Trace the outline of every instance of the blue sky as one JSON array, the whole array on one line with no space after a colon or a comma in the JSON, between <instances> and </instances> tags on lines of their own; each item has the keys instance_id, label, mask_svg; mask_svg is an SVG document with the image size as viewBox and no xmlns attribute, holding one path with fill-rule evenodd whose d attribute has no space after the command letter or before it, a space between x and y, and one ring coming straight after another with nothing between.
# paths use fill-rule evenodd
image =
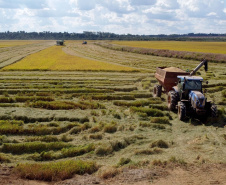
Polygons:
<instances>
[{"instance_id":1,"label":"blue sky","mask_svg":"<svg viewBox=\"0 0 226 185\"><path fill-rule=\"evenodd\" d=\"M58 32L72 32L81 33L84 31L93 31L110 32L120 34L167 34L200 33L226 33L226 0L0 0L0 32L9 31L25 31L30 32L34 31L39 32L45 31Z\"/></svg>"}]
</instances>

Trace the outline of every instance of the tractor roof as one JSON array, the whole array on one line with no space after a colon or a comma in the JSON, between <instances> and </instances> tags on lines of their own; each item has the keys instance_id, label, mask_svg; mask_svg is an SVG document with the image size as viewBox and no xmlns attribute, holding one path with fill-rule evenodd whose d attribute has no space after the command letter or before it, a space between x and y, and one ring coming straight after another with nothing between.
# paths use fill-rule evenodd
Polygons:
<instances>
[{"instance_id":1,"label":"tractor roof","mask_svg":"<svg viewBox=\"0 0 226 185\"><path fill-rule=\"evenodd\" d=\"M178 76L178 78L184 79L185 78L187 80L194 80L203 81L203 78L198 76Z\"/></svg>"}]
</instances>

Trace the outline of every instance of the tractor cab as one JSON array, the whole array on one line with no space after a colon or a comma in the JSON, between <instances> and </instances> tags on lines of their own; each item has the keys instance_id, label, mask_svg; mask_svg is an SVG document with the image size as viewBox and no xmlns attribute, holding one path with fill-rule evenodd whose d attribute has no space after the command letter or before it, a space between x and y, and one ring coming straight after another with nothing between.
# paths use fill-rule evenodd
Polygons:
<instances>
[{"instance_id":1,"label":"tractor cab","mask_svg":"<svg viewBox=\"0 0 226 185\"><path fill-rule=\"evenodd\" d=\"M178 84L177 83L178 92L181 100L182 99L188 99L189 95L190 92L193 91L198 91L202 93L202 85L203 79L202 77L194 76L177 76Z\"/></svg>"}]
</instances>

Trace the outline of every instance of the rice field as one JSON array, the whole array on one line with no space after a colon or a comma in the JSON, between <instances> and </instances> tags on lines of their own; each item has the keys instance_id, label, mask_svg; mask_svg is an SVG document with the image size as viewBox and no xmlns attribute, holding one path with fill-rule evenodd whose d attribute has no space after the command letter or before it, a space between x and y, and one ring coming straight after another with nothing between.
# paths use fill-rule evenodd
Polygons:
<instances>
[{"instance_id":1,"label":"rice field","mask_svg":"<svg viewBox=\"0 0 226 185\"><path fill-rule=\"evenodd\" d=\"M226 54L226 43L224 42L203 42L177 41L113 41L110 43L121 45L135 47L147 48L156 49L163 49L168 50L183 51L196 52L207 53Z\"/></svg>"},{"instance_id":2,"label":"rice field","mask_svg":"<svg viewBox=\"0 0 226 185\"><path fill-rule=\"evenodd\" d=\"M177 113L168 111L166 103L166 94L159 98L154 98L152 94L154 85L158 82L154 77L154 73L157 66L178 67L185 70L194 68L200 61L166 58L112 50L100 47L90 42L85 46L78 42L70 41L63 47L49 43L42 50L38 51L11 65L6 66L0 72L0 161L5 167L0 174L0 179L7 179L14 184L19 181L18 177L34 180L43 180L49 185L48 181L62 181L56 183L64 185L86 179L86 184L93 182L108 183L105 179L111 178L117 183L131 184L137 182L134 178L144 181L141 177L147 179L153 178L157 175L150 176L156 168L160 168L161 173L154 171L160 175L168 169L186 169L192 167L191 173L196 169L200 170L199 176L203 171L198 168L203 165L209 165L209 169L215 169L215 164L226 164L225 152L226 138L225 130L226 110L226 66L222 63L209 63L209 71L200 70L199 75L210 82L202 86L207 90L206 97L217 104L219 111L219 117L202 120L187 118L185 122L179 121ZM13 180L11 175L5 177L5 168L10 170L12 165L17 178ZM223 173L225 168L216 168ZM122 175L125 180L117 181ZM149 169L147 177L145 171ZM222 177L218 182L223 182Z\"/></svg>"},{"instance_id":3,"label":"rice field","mask_svg":"<svg viewBox=\"0 0 226 185\"><path fill-rule=\"evenodd\" d=\"M25 45L38 43L43 42L45 41L41 41L33 40L30 41L26 40L28 41L18 40L0 40L0 48L4 48L17 46L21 46Z\"/></svg>"},{"instance_id":4,"label":"rice field","mask_svg":"<svg viewBox=\"0 0 226 185\"><path fill-rule=\"evenodd\" d=\"M53 46L46 49L28 56L20 61L12 65L3 68L3 70L92 70L103 71L101 70L108 71L133 71L136 70L130 67L119 65L106 62L102 62L79 57L70 55L65 53L62 49L62 46Z\"/></svg>"}]
</instances>

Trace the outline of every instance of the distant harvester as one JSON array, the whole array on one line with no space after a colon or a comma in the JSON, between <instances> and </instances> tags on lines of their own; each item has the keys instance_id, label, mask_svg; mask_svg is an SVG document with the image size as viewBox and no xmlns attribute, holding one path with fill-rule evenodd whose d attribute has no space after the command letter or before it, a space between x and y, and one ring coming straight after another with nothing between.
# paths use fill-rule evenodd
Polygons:
<instances>
[{"instance_id":1,"label":"distant harvester","mask_svg":"<svg viewBox=\"0 0 226 185\"><path fill-rule=\"evenodd\" d=\"M87 41L83 41L82 45L83 44L87 44Z\"/></svg>"},{"instance_id":2,"label":"distant harvester","mask_svg":"<svg viewBox=\"0 0 226 185\"><path fill-rule=\"evenodd\" d=\"M59 46L65 45L64 44L64 40L58 40L57 42L56 40L56 45Z\"/></svg>"}]
</instances>

